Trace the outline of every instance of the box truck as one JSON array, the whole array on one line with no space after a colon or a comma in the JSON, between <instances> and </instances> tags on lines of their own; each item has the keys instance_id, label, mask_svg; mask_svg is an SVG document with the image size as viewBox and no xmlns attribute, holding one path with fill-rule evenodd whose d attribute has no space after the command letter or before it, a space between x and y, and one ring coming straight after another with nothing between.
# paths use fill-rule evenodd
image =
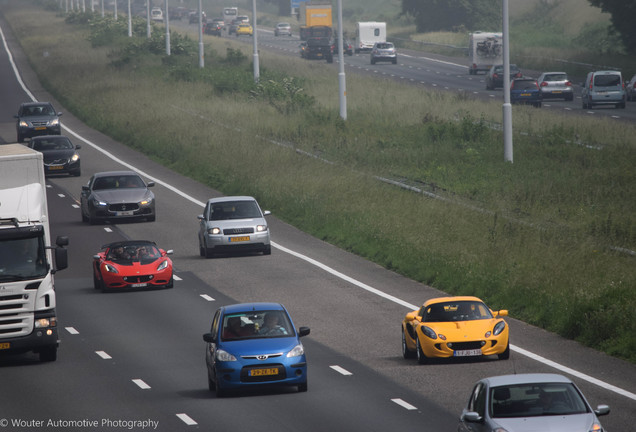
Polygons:
<instances>
[{"instance_id":1,"label":"box truck","mask_svg":"<svg viewBox=\"0 0 636 432\"><path fill-rule=\"evenodd\" d=\"M502 33L482 32L479 31L469 34L469 46L468 50L469 60L469 75L476 75L479 71L488 72L493 65L498 65L503 64L503 38Z\"/></svg>"},{"instance_id":2,"label":"box truck","mask_svg":"<svg viewBox=\"0 0 636 432\"><path fill-rule=\"evenodd\" d=\"M386 42L386 22L357 22L354 41L354 50L357 54L362 51L370 51L376 42Z\"/></svg>"},{"instance_id":3,"label":"box truck","mask_svg":"<svg viewBox=\"0 0 636 432\"><path fill-rule=\"evenodd\" d=\"M57 237L56 246L50 244L50 232L42 154L20 144L0 145L0 354L31 352L38 353L41 361L56 361L59 343L56 310L56 298L54 286L54 273L67 267L67 237ZM55 251L55 261L52 261L51 249Z\"/></svg>"},{"instance_id":4,"label":"box truck","mask_svg":"<svg viewBox=\"0 0 636 432\"><path fill-rule=\"evenodd\" d=\"M332 9L331 0L314 0L309 2L302 2L300 5L300 10L299 21L302 23L299 30L300 39L303 41L307 41L311 34L311 27L328 27L330 30L333 26Z\"/></svg>"}]
</instances>

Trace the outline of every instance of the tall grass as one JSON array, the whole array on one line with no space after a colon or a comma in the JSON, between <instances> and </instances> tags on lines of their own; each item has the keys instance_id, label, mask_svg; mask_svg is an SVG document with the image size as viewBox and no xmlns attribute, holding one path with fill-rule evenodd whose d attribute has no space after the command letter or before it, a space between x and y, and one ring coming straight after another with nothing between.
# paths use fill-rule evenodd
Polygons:
<instances>
[{"instance_id":1,"label":"tall grass","mask_svg":"<svg viewBox=\"0 0 636 432\"><path fill-rule=\"evenodd\" d=\"M614 247L636 250L636 189L634 125L617 126L615 120L586 118L521 107L514 109L515 164L504 163L501 136L496 126L501 116L500 104L477 101L464 94L443 93L386 80L357 76L347 81L348 121L338 118L338 85L334 69L323 63L304 60L262 52L261 88L252 82L248 47L226 39L206 38L206 69L188 68L197 61L187 54L171 58L143 51L142 39L94 47L89 43L89 26L68 24L48 11L34 14L31 2L13 3L3 11L47 89L88 124L145 153L168 166L225 193L254 195L283 219L316 236L375 261L384 266L453 294L473 294L485 298L494 308L507 307L513 316L636 362L635 321L631 312L636 308L634 257L614 251ZM417 194L376 180L377 176L403 181L435 195ZM139 45L131 56L129 42Z\"/></svg>"}]
</instances>

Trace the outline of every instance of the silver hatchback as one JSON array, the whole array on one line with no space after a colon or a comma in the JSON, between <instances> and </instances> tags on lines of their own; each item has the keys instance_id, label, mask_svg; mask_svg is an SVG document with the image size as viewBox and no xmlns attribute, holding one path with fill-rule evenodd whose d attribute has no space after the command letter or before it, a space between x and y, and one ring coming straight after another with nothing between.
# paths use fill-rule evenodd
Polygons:
<instances>
[{"instance_id":1,"label":"silver hatchback","mask_svg":"<svg viewBox=\"0 0 636 432\"><path fill-rule=\"evenodd\" d=\"M267 211L262 211L256 200L252 197L246 196L228 196L230 197L212 198L207 201L203 214L198 216L200 226L198 235L200 255L209 258L219 253L228 253L246 251L261 252L265 255L271 255L270 234L265 217L271 213Z\"/></svg>"},{"instance_id":2,"label":"silver hatchback","mask_svg":"<svg viewBox=\"0 0 636 432\"><path fill-rule=\"evenodd\" d=\"M524 431L580 432L603 431L597 416L609 414L610 408L606 405L599 405L594 411L580 391L572 381L564 376L556 374L536 373L499 376L481 379L473 388L467 407L463 410L457 432L480 432L504 430L509 432Z\"/></svg>"},{"instance_id":3,"label":"silver hatchback","mask_svg":"<svg viewBox=\"0 0 636 432\"><path fill-rule=\"evenodd\" d=\"M537 81L540 88L543 99L553 98L554 99L563 99L567 101L572 101L574 92L572 84L565 72L544 72L539 77Z\"/></svg>"},{"instance_id":4,"label":"silver hatchback","mask_svg":"<svg viewBox=\"0 0 636 432\"><path fill-rule=\"evenodd\" d=\"M370 62L372 65L378 62L383 61L387 61L396 64L397 62L397 52L393 43L389 42L376 42L373 47L370 54Z\"/></svg>"}]
</instances>

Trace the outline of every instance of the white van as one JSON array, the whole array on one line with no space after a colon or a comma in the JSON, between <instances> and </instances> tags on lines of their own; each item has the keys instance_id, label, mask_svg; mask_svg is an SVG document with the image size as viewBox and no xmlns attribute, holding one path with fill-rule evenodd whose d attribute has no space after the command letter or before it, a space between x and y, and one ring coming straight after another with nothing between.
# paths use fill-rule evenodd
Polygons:
<instances>
[{"instance_id":1,"label":"white van","mask_svg":"<svg viewBox=\"0 0 636 432\"><path fill-rule=\"evenodd\" d=\"M157 22L162 22L164 21L162 9L158 7L153 7L151 10L151 20Z\"/></svg>"},{"instance_id":2,"label":"white van","mask_svg":"<svg viewBox=\"0 0 636 432\"><path fill-rule=\"evenodd\" d=\"M356 22L356 28L354 44L354 50L356 54L362 51L370 51L376 42L386 42L386 22Z\"/></svg>"},{"instance_id":3,"label":"white van","mask_svg":"<svg viewBox=\"0 0 636 432\"><path fill-rule=\"evenodd\" d=\"M616 108L625 108L626 104L626 94L623 79L620 71L596 71L588 73L585 83L583 87L581 96L583 109L590 109L595 105L615 105Z\"/></svg>"}]
</instances>

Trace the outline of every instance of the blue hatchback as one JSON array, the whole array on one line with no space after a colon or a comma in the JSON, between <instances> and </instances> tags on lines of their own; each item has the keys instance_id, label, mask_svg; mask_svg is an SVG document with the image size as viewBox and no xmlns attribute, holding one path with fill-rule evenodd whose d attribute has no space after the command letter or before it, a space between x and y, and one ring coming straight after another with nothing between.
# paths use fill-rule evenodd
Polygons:
<instances>
[{"instance_id":1,"label":"blue hatchback","mask_svg":"<svg viewBox=\"0 0 636 432\"><path fill-rule=\"evenodd\" d=\"M510 96L511 103L530 104L536 107L541 107L542 103L542 94L539 86L536 80L532 78L517 78L511 81Z\"/></svg>"},{"instance_id":2,"label":"blue hatchback","mask_svg":"<svg viewBox=\"0 0 636 432\"><path fill-rule=\"evenodd\" d=\"M297 330L284 306L277 303L244 303L221 307L215 312L210 332L203 335L203 340L207 343L206 356L209 390L216 391L217 397L222 397L227 390L263 386L296 386L300 392L307 391L307 366L304 348L299 338L308 335L311 330L307 327L301 327Z\"/></svg>"}]
</instances>

